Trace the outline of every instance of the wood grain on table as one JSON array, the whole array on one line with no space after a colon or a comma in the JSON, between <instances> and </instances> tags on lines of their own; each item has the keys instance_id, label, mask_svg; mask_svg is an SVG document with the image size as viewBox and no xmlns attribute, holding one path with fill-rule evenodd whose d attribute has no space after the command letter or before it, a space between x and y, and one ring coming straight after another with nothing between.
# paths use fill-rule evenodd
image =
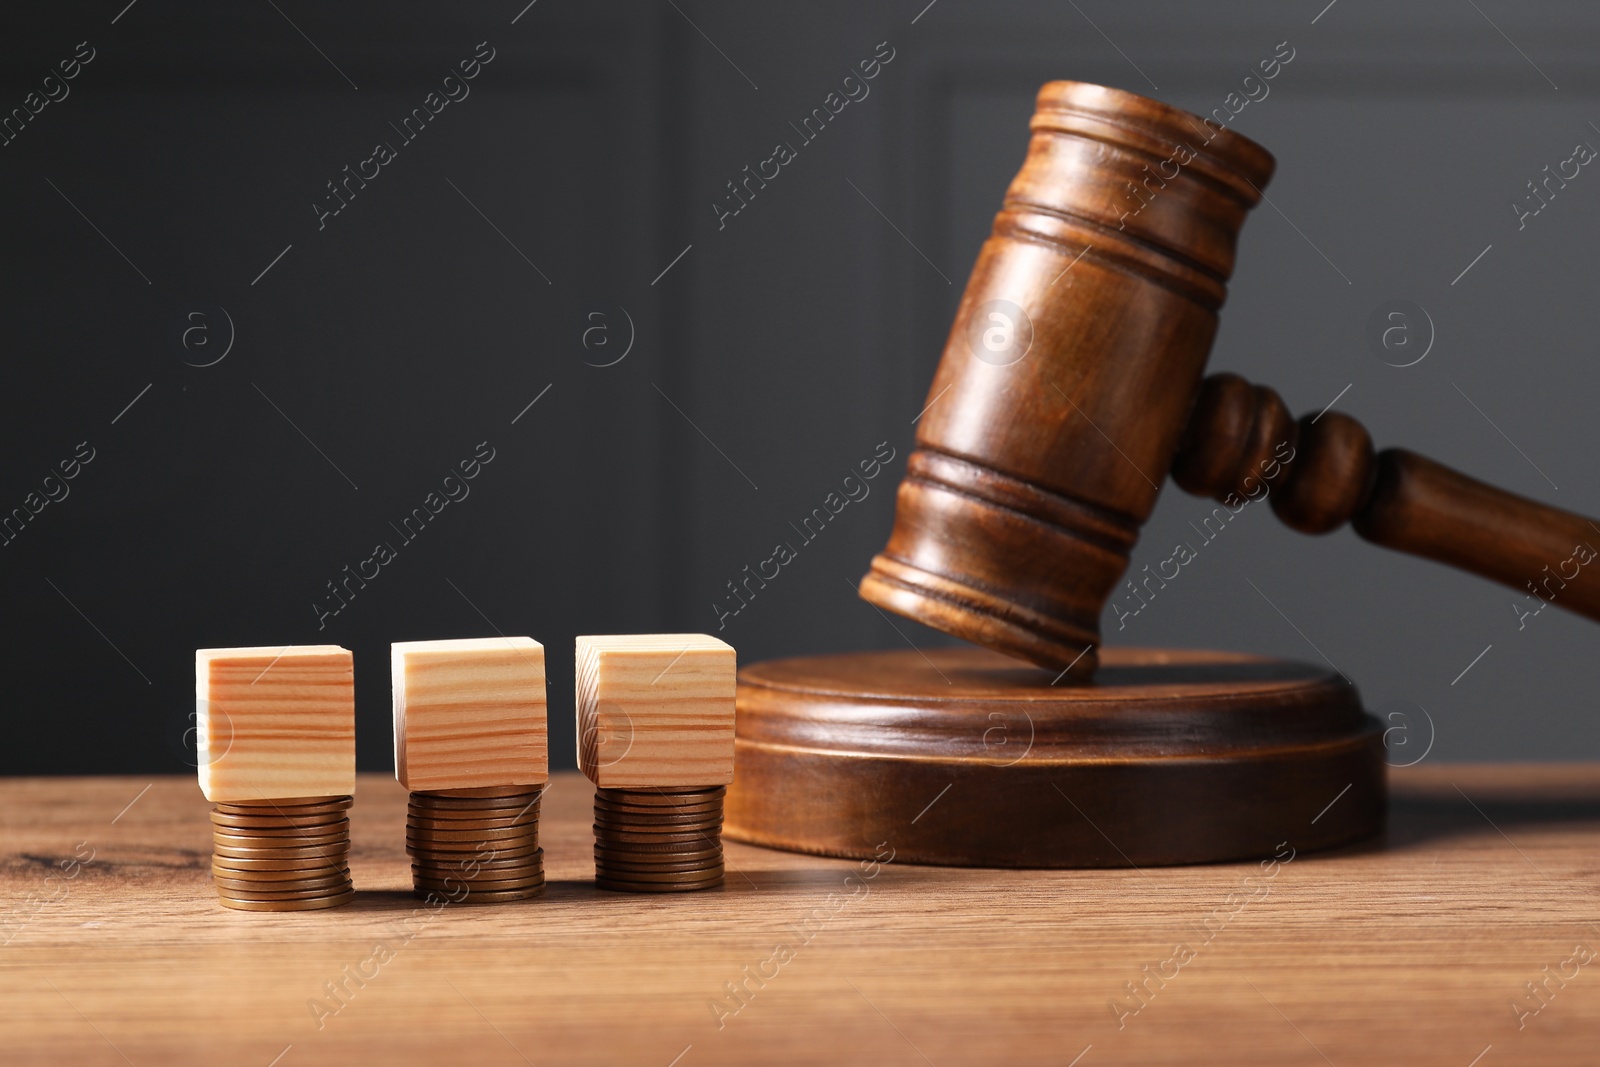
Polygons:
<instances>
[{"instance_id":1,"label":"wood grain on table","mask_svg":"<svg viewBox=\"0 0 1600 1067\"><path fill-rule=\"evenodd\" d=\"M0 1062L8 1064L479 1064L930 1063L1417 1064L1592 1063L1600 1030L1600 861L1600 764L1520 766L1427 765L1395 772L1391 828L1380 842L1278 863L1064 872L937 869L807 857L729 844L726 888L659 899L613 894L592 887L590 784L572 772L553 776L542 815L549 893L535 902L431 911L411 896L404 844L405 792L388 776L362 775L351 817L357 902L333 912L279 915L230 912L218 906L209 879L208 809L191 777L0 780ZM963 802L952 791L921 817Z\"/></svg>"}]
</instances>

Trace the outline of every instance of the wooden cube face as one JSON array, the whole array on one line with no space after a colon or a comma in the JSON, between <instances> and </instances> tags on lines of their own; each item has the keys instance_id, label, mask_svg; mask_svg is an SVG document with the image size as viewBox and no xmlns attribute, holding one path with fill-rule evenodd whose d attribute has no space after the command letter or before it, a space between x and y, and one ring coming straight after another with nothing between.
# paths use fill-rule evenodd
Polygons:
<instances>
[{"instance_id":1,"label":"wooden cube face","mask_svg":"<svg viewBox=\"0 0 1600 1067\"><path fill-rule=\"evenodd\" d=\"M602 788L691 787L725 784L732 781L736 656L734 648L710 636L694 634L583 636L576 641L578 754L580 770Z\"/></svg>"},{"instance_id":2,"label":"wooden cube face","mask_svg":"<svg viewBox=\"0 0 1600 1067\"><path fill-rule=\"evenodd\" d=\"M196 651L197 749L199 780L204 796L213 802L272 800L351 795L355 787L355 730L352 652L334 645L206 649Z\"/></svg>"},{"instance_id":3,"label":"wooden cube face","mask_svg":"<svg viewBox=\"0 0 1600 1067\"><path fill-rule=\"evenodd\" d=\"M543 646L527 637L404 642L391 644L396 776L412 792L510 785L542 785L548 781L546 684Z\"/></svg>"}]
</instances>

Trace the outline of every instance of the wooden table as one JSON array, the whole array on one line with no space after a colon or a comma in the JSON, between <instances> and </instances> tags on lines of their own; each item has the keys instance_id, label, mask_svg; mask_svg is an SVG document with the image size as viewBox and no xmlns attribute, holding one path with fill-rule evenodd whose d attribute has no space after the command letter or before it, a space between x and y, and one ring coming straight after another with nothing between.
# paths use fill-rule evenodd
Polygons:
<instances>
[{"instance_id":1,"label":"wooden table","mask_svg":"<svg viewBox=\"0 0 1600 1067\"><path fill-rule=\"evenodd\" d=\"M732 845L724 890L664 898L609 894L591 885L589 784L574 775L559 775L546 797L542 831L550 884L546 897L522 904L418 910L403 849L404 794L392 779L363 775L351 818L358 901L334 912L287 915L233 913L218 906L210 884L207 806L190 779L41 779L0 781L0 891L8 907L0 952L0 1064L463 1064L932 1063L1413 1064L1596 1063L1600 1020L1600 898L1600 765L1425 766L1393 773L1394 807L1386 840L1332 854L1300 855L1265 874L1257 864L1073 872L952 870L819 859ZM1546 980L1542 1009L1524 984ZM1127 989L1143 983L1143 1007Z\"/></svg>"}]
</instances>

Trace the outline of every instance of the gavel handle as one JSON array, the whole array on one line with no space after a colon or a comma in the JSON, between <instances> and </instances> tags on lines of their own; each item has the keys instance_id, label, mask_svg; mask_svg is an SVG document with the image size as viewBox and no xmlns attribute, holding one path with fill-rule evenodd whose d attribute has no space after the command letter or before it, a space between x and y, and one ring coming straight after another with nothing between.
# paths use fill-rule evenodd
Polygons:
<instances>
[{"instance_id":1,"label":"gavel handle","mask_svg":"<svg viewBox=\"0 0 1600 1067\"><path fill-rule=\"evenodd\" d=\"M1238 507L1241 501L1268 498L1274 512L1290 527L1305 533L1328 533L1348 521L1360 536L1375 543L1463 569L1595 620L1600 620L1600 523L1484 484L1417 454L1396 448L1375 455L1369 433L1356 419L1331 411L1295 422L1277 393L1228 373L1205 379L1173 463L1172 478L1184 490Z\"/></svg>"}]
</instances>

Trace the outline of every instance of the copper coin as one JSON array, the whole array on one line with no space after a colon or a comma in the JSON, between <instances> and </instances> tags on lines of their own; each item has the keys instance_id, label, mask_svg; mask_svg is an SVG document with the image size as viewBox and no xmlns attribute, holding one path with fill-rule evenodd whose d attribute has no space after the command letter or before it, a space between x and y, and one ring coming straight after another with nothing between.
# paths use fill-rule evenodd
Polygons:
<instances>
[{"instance_id":1,"label":"copper coin","mask_svg":"<svg viewBox=\"0 0 1600 1067\"><path fill-rule=\"evenodd\" d=\"M407 851L414 855L424 854L445 859L456 859L477 857L485 859L497 859L528 853L539 849L538 835L529 835L525 838L515 838L497 841L473 841L453 842L407 838Z\"/></svg>"},{"instance_id":2,"label":"copper coin","mask_svg":"<svg viewBox=\"0 0 1600 1067\"><path fill-rule=\"evenodd\" d=\"M286 822L279 818L272 821L253 821L223 822L218 819L211 820L211 832L238 833L258 833L263 837L287 837L293 833L347 833L351 827L349 819L340 818L324 822Z\"/></svg>"},{"instance_id":3,"label":"copper coin","mask_svg":"<svg viewBox=\"0 0 1600 1067\"><path fill-rule=\"evenodd\" d=\"M459 896L459 900L445 897L436 890L414 889L414 895L421 899L439 896L446 900L447 904L461 905L466 904L486 904L517 901L532 898L543 894L545 887L541 885L536 887L514 891L494 892L479 890L469 890L464 897L457 893L451 895Z\"/></svg>"},{"instance_id":4,"label":"copper coin","mask_svg":"<svg viewBox=\"0 0 1600 1067\"><path fill-rule=\"evenodd\" d=\"M249 811L226 811L214 809L209 814L214 821L225 822L237 820L254 820L288 822L334 821L350 817L347 809L292 811L265 809Z\"/></svg>"},{"instance_id":5,"label":"copper coin","mask_svg":"<svg viewBox=\"0 0 1600 1067\"><path fill-rule=\"evenodd\" d=\"M525 811L508 809L506 813L490 813L467 816L463 813L452 813L446 816L412 810L407 813L408 823L436 827L440 829L461 828L467 826L482 826L492 828L537 824L539 817L538 807L534 807Z\"/></svg>"},{"instance_id":6,"label":"copper coin","mask_svg":"<svg viewBox=\"0 0 1600 1067\"><path fill-rule=\"evenodd\" d=\"M441 893L458 894L464 888L477 892L498 892L534 888L545 884L545 877L541 871L533 874L513 879L434 879L421 875L414 875L414 887L433 890Z\"/></svg>"},{"instance_id":7,"label":"copper coin","mask_svg":"<svg viewBox=\"0 0 1600 1067\"><path fill-rule=\"evenodd\" d=\"M719 864L714 866L691 872L663 871L621 871L610 868L597 869L596 876L608 880L622 882L653 882L688 883L722 879L724 874L723 867Z\"/></svg>"},{"instance_id":8,"label":"copper coin","mask_svg":"<svg viewBox=\"0 0 1600 1067\"><path fill-rule=\"evenodd\" d=\"M718 842L719 835L709 831L667 832L643 832L621 831L596 828L594 837L597 842L621 846L679 847L700 845L710 847Z\"/></svg>"},{"instance_id":9,"label":"copper coin","mask_svg":"<svg viewBox=\"0 0 1600 1067\"><path fill-rule=\"evenodd\" d=\"M301 830L350 825L348 817L343 815L321 815L302 818L272 816L266 817L226 816L213 813L211 819L213 826L243 830Z\"/></svg>"},{"instance_id":10,"label":"copper coin","mask_svg":"<svg viewBox=\"0 0 1600 1067\"><path fill-rule=\"evenodd\" d=\"M722 861L724 853L721 849L707 849L690 852L651 852L645 853L596 848L593 856L598 861L632 864L643 866L656 866L668 864L702 864Z\"/></svg>"},{"instance_id":11,"label":"copper coin","mask_svg":"<svg viewBox=\"0 0 1600 1067\"><path fill-rule=\"evenodd\" d=\"M673 858L683 859L722 854L723 849L720 841L715 839L708 841L698 839L690 843L674 842L658 845L614 842L598 837L594 844L595 854L611 854L619 856L634 856L664 859Z\"/></svg>"},{"instance_id":12,"label":"copper coin","mask_svg":"<svg viewBox=\"0 0 1600 1067\"><path fill-rule=\"evenodd\" d=\"M691 803L725 797L726 786L719 786L707 789L685 790L619 789L597 788L595 796L606 801L630 804L670 805L687 802Z\"/></svg>"},{"instance_id":13,"label":"copper coin","mask_svg":"<svg viewBox=\"0 0 1600 1067\"><path fill-rule=\"evenodd\" d=\"M705 870L711 867L722 867L723 861L722 856L711 856L704 859L678 859L674 857L667 859L640 859L630 856L595 856L595 864L614 870L681 870Z\"/></svg>"},{"instance_id":14,"label":"copper coin","mask_svg":"<svg viewBox=\"0 0 1600 1067\"><path fill-rule=\"evenodd\" d=\"M725 814L720 810L699 812L649 811L616 812L597 808L594 814L594 824L619 829L627 829L637 826L646 828L670 825L676 823L721 825Z\"/></svg>"},{"instance_id":15,"label":"copper coin","mask_svg":"<svg viewBox=\"0 0 1600 1067\"><path fill-rule=\"evenodd\" d=\"M536 827L540 821L538 809L534 809L525 813L509 812L503 816L439 817L429 814L407 813L407 824L446 831L476 828L503 829L519 827Z\"/></svg>"},{"instance_id":16,"label":"copper coin","mask_svg":"<svg viewBox=\"0 0 1600 1067\"><path fill-rule=\"evenodd\" d=\"M437 882L449 879L469 881L495 880L526 877L543 871L543 857L535 857L522 863L492 868L477 867L464 870L427 864L412 864L413 876Z\"/></svg>"},{"instance_id":17,"label":"copper coin","mask_svg":"<svg viewBox=\"0 0 1600 1067\"><path fill-rule=\"evenodd\" d=\"M468 859L442 862L426 857L418 858L413 856L412 867L417 868L425 868L442 876L446 874L459 874L465 876L476 876L475 872L492 871L511 871L529 868L542 862L542 850L536 850L528 855L501 860L487 861Z\"/></svg>"},{"instance_id":18,"label":"copper coin","mask_svg":"<svg viewBox=\"0 0 1600 1067\"><path fill-rule=\"evenodd\" d=\"M527 862L543 850L538 848L526 848L510 853L500 853L495 856L475 856L471 853L411 853L411 862L445 870L471 870L474 865L492 870L498 867L510 867Z\"/></svg>"},{"instance_id":19,"label":"copper coin","mask_svg":"<svg viewBox=\"0 0 1600 1067\"><path fill-rule=\"evenodd\" d=\"M694 891L718 887L723 884L723 879L719 877L712 880L700 882L642 882L620 881L596 876L596 887L610 891L643 893L680 892Z\"/></svg>"},{"instance_id":20,"label":"copper coin","mask_svg":"<svg viewBox=\"0 0 1600 1067\"><path fill-rule=\"evenodd\" d=\"M212 869L214 877L219 877L256 882L308 879L318 877L349 876L349 867L341 865L322 868L307 868L283 870L240 869L217 866L214 862Z\"/></svg>"},{"instance_id":21,"label":"copper coin","mask_svg":"<svg viewBox=\"0 0 1600 1067\"><path fill-rule=\"evenodd\" d=\"M408 807L430 811L489 811L509 808L516 809L539 803L542 795L536 791L494 798L463 798L439 797L413 793L408 802Z\"/></svg>"},{"instance_id":22,"label":"copper coin","mask_svg":"<svg viewBox=\"0 0 1600 1067\"><path fill-rule=\"evenodd\" d=\"M212 870L252 872L295 871L299 872L323 869L341 869L347 866L347 859L341 856L332 859L274 860L237 858L233 857L213 857Z\"/></svg>"},{"instance_id":23,"label":"copper coin","mask_svg":"<svg viewBox=\"0 0 1600 1067\"><path fill-rule=\"evenodd\" d=\"M457 830L475 827L500 829L521 826L537 826L540 820L539 810L535 808L525 812L510 810L500 815L484 815L474 814L469 817L463 813L447 816L412 811L407 814L407 825L416 825L443 830Z\"/></svg>"},{"instance_id":24,"label":"copper coin","mask_svg":"<svg viewBox=\"0 0 1600 1067\"><path fill-rule=\"evenodd\" d=\"M532 838L537 835L537 828L530 826L489 829L438 830L408 825L407 830L407 840L421 844L463 844L511 842Z\"/></svg>"},{"instance_id":25,"label":"copper coin","mask_svg":"<svg viewBox=\"0 0 1600 1067\"><path fill-rule=\"evenodd\" d=\"M269 901L247 900L223 896L219 898L224 906L238 910L270 912L271 911L297 911L316 910L344 905L353 900L355 893L353 889L334 896L294 900L275 900Z\"/></svg>"},{"instance_id":26,"label":"copper coin","mask_svg":"<svg viewBox=\"0 0 1600 1067\"><path fill-rule=\"evenodd\" d=\"M536 805L529 807L510 807L489 812L450 811L446 812L408 809L407 819L414 822L436 824L445 829L462 825L535 823L539 820L540 808Z\"/></svg>"},{"instance_id":27,"label":"copper coin","mask_svg":"<svg viewBox=\"0 0 1600 1067\"><path fill-rule=\"evenodd\" d=\"M349 838L349 827L347 823L314 828L296 828L279 830L268 828L241 828L213 826L213 837L221 836L243 838L263 842L263 847L287 847L297 840L327 838Z\"/></svg>"},{"instance_id":28,"label":"copper coin","mask_svg":"<svg viewBox=\"0 0 1600 1067\"><path fill-rule=\"evenodd\" d=\"M719 821L724 817L721 808L696 811L679 811L675 809L660 809L636 810L621 812L596 806L594 817L595 821L620 826L630 824L650 825L673 821L697 822L708 821Z\"/></svg>"},{"instance_id":29,"label":"copper coin","mask_svg":"<svg viewBox=\"0 0 1600 1067\"><path fill-rule=\"evenodd\" d=\"M347 808L355 802L355 797L304 797L291 800L216 800L216 807L221 811L237 811L248 814L263 808L273 811L298 811Z\"/></svg>"},{"instance_id":30,"label":"copper coin","mask_svg":"<svg viewBox=\"0 0 1600 1067\"><path fill-rule=\"evenodd\" d=\"M345 843L349 841L349 834L345 832L330 834L292 836L288 835L262 836L216 830L213 835L213 843L237 848L268 849L315 847Z\"/></svg>"},{"instance_id":31,"label":"copper coin","mask_svg":"<svg viewBox=\"0 0 1600 1067\"><path fill-rule=\"evenodd\" d=\"M413 798L422 797L432 799L469 799L514 797L542 793L544 786L540 784L510 784L496 786L441 790L416 791L411 794Z\"/></svg>"},{"instance_id":32,"label":"copper coin","mask_svg":"<svg viewBox=\"0 0 1600 1067\"><path fill-rule=\"evenodd\" d=\"M219 889L233 892L256 893L298 892L308 890L335 891L340 890L351 882L349 876L343 873L306 879L266 881L232 878L214 875L214 883Z\"/></svg>"},{"instance_id":33,"label":"copper coin","mask_svg":"<svg viewBox=\"0 0 1600 1067\"><path fill-rule=\"evenodd\" d=\"M342 862L350 855L349 840L343 845L324 845L313 848L234 848L228 845L211 845L211 855L216 859L321 859L332 863L336 859Z\"/></svg>"},{"instance_id":34,"label":"copper coin","mask_svg":"<svg viewBox=\"0 0 1600 1067\"><path fill-rule=\"evenodd\" d=\"M444 856L432 853L412 853L412 863L416 865L451 871L469 871L475 869L502 869L537 862L544 856L542 848L534 847L514 854L505 853L493 856L486 855L452 854Z\"/></svg>"},{"instance_id":35,"label":"copper coin","mask_svg":"<svg viewBox=\"0 0 1600 1067\"><path fill-rule=\"evenodd\" d=\"M289 833L321 833L340 832L349 828L349 819L342 817L326 819L319 817L315 820L303 820L230 818L225 820L214 815L212 819L213 828L245 833L262 833L274 837L278 832Z\"/></svg>"},{"instance_id":36,"label":"copper coin","mask_svg":"<svg viewBox=\"0 0 1600 1067\"><path fill-rule=\"evenodd\" d=\"M693 833L697 835L704 833L722 833L722 819L713 819L708 822L651 822L619 824L615 822L595 822L594 827L596 837L613 837L619 833L652 833L658 837L667 833Z\"/></svg>"},{"instance_id":37,"label":"copper coin","mask_svg":"<svg viewBox=\"0 0 1600 1067\"><path fill-rule=\"evenodd\" d=\"M477 858L491 860L526 854L537 850L540 846L538 835L529 835L525 838L517 838L495 841L468 841L456 842L407 839L407 852L413 855L424 855L449 860Z\"/></svg>"},{"instance_id":38,"label":"copper coin","mask_svg":"<svg viewBox=\"0 0 1600 1067\"><path fill-rule=\"evenodd\" d=\"M598 789L593 798L596 803L628 806L671 807L685 805L695 806L724 803L726 792L668 793Z\"/></svg>"},{"instance_id":39,"label":"copper coin","mask_svg":"<svg viewBox=\"0 0 1600 1067\"><path fill-rule=\"evenodd\" d=\"M419 871L413 868L413 879L415 884L437 889L446 889L458 885L468 885L493 890L522 888L543 882L546 878L541 865L516 873L496 872L475 878L469 878L453 875L437 876L425 870Z\"/></svg>"},{"instance_id":40,"label":"copper coin","mask_svg":"<svg viewBox=\"0 0 1600 1067\"><path fill-rule=\"evenodd\" d=\"M353 798L348 797L301 801L291 800L228 801L219 801L214 804L214 809L219 811L246 814L251 814L266 811L290 813L299 813L346 810L353 806Z\"/></svg>"},{"instance_id":41,"label":"copper coin","mask_svg":"<svg viewBox=\"0 0 1600 1067\"><path fill-rule=\"evenodd\" d=\"M242 890L218 887L219 895L232 899L253 900L299 900L330 896L349 891L353 887L346 881L330 887L316 887L293 890L287 890L250 888Z\"/></svg>"},{"instance_id":42,"label":"copper coin","mask_svg":"<svg viewBox=\"0 0 1600 1067\"><path fill-rule=\"evenodd\" d=\"M499 830L510 830L536 828L540 822L536 813L531 813L519 816L515 814L497 818L483 817L452 819L438 819L427 816L420 816L413 813L407 815L407 826L444 832L461 832L478 829Z\"/></svg>"},{"instance_id":43,"label":"copper coin","mask_svg":"<svg viewBox=\"0 0 1600 1067\"><path fill-rule=\"evenodd\" d=\"M412 802L407 806L408 813L414 815L424 815L446 819L485 817L509 817L521 812L531 813L540 809L541 803L537 797L526 799L516 798L506 801L460 803L456 805L442 806Z\"/></svg>"},{"instance_id":44,"label":"copper coin","mask_svg":"<svg viewBox=\"0 0 1600 1067\"><path fill-rule=\"evenodd\" d=\"M460 885L471 885L482 886L492 882L523 883L534 881L542 882L546 875L541 864L537 863L530 866L502 871L482 872L476 877L467 877L458 873L413 867L412 872L414 884L447 889ZM506 885L497 888L512 888L516 886Z\"/></svg>"},{"instance_id":45,"label":"copper coin","mask_svg":"<svg viewBox=\"0 0 1600 1067\"><path fill-rule=\"evenodd\" d=\"M324 838L335 839L348 839L349 831L347 824L313 831L298 829L280 831L261 829L239 829L213 826L213 840L221 837L242 839L261 843L261 847L290 847L296 842L306 840L319 841Z\"/></svg>"},{"instance_id":46,"label":"copper coin","mask_svg":"<svg viewBox=\"0 0 1600 1067\"><path fill-rule=\"evenodd\" d=\"M593 799L596 810L656 812L698 811L721 810L725 805L723 798L719 797L711 800L683 800L673 804L639 803L623 800L612 800L598 795Z\"/></svg>"},{"instance_id":47,"label":"copper coin","mask_svg":"<svg viewBox=\"0 0 1600 1067\"><path fill-rule=\"evenodd\" d=\"M691 870L701 870L722 864L726 861L721 854L702 855L688 858L670 857L634 857L623 855L596 853L592 860L597 867L617 867L621 869L660 870L680 869Z\"/></svg>"},{"instance_id":48,"label":"copper coin","mask_svg":"<svg viewBox=\"0 0 1600 1067\"><path fill-rule=\"evenodd\" d=\"M306 868L284 871L271 871L245 870L213 866L211 870L213 880L250 883L262 891L272 890L285 883L314 881L328 879L350 879L349 868L337 867Z\"/></svg>"},{"instance_id":49,"label":"copper coin","mask_svg":"<svg viewBox=\"0 0 1600 1067\"><path fill-rule=\"evenodd\" d=\"M238 833L258 833L263 837L287 837L293 833L346 833L350 828L350 820L340 815L337 819L329 819L325 822L288 822L278 819L239 819L233 823L211 818L211 832Z\"/></svg>"}]
</instances>

